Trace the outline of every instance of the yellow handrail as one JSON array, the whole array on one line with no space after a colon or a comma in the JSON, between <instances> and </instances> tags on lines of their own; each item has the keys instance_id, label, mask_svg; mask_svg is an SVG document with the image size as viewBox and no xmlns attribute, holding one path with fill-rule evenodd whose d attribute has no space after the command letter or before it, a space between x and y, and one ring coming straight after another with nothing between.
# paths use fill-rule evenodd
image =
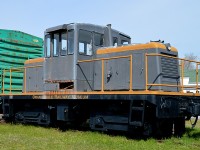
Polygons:
<instances>
[{"instance_id":1,"label":"yellow handrail","mask_svg":"<svg viewBox=\"0 0 200 150\"><path fill-rule=\"evenodd\" d=\"M102 85L101 90L103 93L104 89L104 59L100 60L102 61Z\"/></svg>"},{"instance_id":2,"label":"yellow handrail","mask_svg":"<svg viewBox=\"0 0 200 150\"><path fill-rule=\"evenodd\" d=\"M179 87L181 88L181 92L185 91L184 90L184 88L193 88L197 91L195 92L198 93L200 88L198 84L198 70L200 63L200 62L194 61L195 60L190 60L182 58L179 58L174 56L170 56L162 54L158 54L152 53L154 54L147 54L146 52L145 57L145 62L146 74L145 72L146 80L146 90L148 90L148 86L162 86L175 87ZM180 85L164 84L149 84L148 81L148 56L162 56L164 57L176 59L181 61L181 65L179 65L181 68L181 76L180 74L181 79L181 83ZM189 86L185 85L185 87L183 83L184 73L184 69L185 61L190 62L196 63L196 85L194 86Z\"/></svg>"},{"instance_id":3,"label":"yellow handrail","mask_svg":"<svg viewBox=\"0 0 200 150\"><path fill-rule=\"evenodd\" d=\"M10 68L10 92L11 94L12 84L12 70Z\"/></svg>"},{"instance_id":4,"label":"yellow handrail","mask_svg":"<svg viewBox=\"0 0 200 150\"><path fill-rule=\"evenodd\" d=\"M91 62L97 61L101 61L102 66L101 75L102 73L102 77L101 81L102 79L101 83L102 81L101 86L101 91L104 92L104 75L105 77L104 72L104 64L105 60L119 59L122 58L129 58L130 56L130 69L129 67L130 71L130 78L129 91L133 91L132 90L133 83L132 85L133 78L132 69L133 69L132 64L133 60L132 62L133 56L131 55L126 55L124 56L118 56L106 58L93 59L89 60L79 60L78 63Z\"/></svg>"},{"instance_id":5,"label":"yellow handrail","mask_svg":"<svg viewBox=\"0 0 200 150\"><path fill-rule=\"evenodd\" d=\"M200 69L198 69L200 65L200 63L197 63L196 66L196 93L199 93L199 87L198 83L199 82L198 79L199 81L198 77L198 72L199 74L198 70Z\"/></svg>"},{"instance_id":6,"label":"yellow handrail","mask_svg":"<svg viewBox=\"0 0 200 150\"><path fill-rule=\"evenodd\" d=\"M133 80L133 57L134 56L130 55L130 80L129 91L132 91L133 86L133 82L132 84Z\"/></svg>"},{"instance_id":7,"label":"yellow handrail","mask_svg":"<svg viewBox=\"0 0 200 150\"><path fill-rule=\"evenodd\" d=\"M145 89L146 91L150 90L147 88L150 86L158 86L175 87L180 88L182 93L186 88L192 88L196 89L196 93L199 93L199 88L200 90L198 79L199 81L199 78L198 73L199 73L198 69L200 65L200 62L175 57L162 54L151 54L145 53ZM181 64L178 65L181 67L181 76L180 74L181 79L181 83L176 85L170 84L153 84L149 83L148 78L149 74L148 63L148 57L152 57L155 56L161 56L169 58L174 58L172 59L180 60ZM13 76L13 72L23 72L24 74L23 82L24 86L23 85L24 91L22 92L26 93L26 89L27 85L26 81L27 77L26 76L27 68L33 68L42 67L42 65L37 65L39 66L28 66L24 67L7 69L3 70L2 77L2 90L4 95L5 91L5 90L9 90L10 94L12 94L12 91L17 90L17 88L13 88L12 86L13 80L12 82ZM101 81L101 92L104 92L105 88L104 77L105 79L105 60L119 59L122 58L129 58L130 60L130 76L129 91L132 91L133 85L133 61L133 55L127 55L125 56L118 56L106 58L102 58L87 60L82 60L77 62L79 63L88 62L101 61L102 68L101 69L101 76L102 74ZM196 85L192 86L188 86L183 84L184 72L185 61L196 63ZM5 80L6 72L10 72L10 85L9 89L7 88L5 88Z\"/></svg>"},{"instance_id":8,"label":"yellow handrail","mask_svg":"<svg viewBox=\"0 0 200 150\"><path fill-rule=\"evenodd\" d=\"M183 87L184 83L183 85L184 79L183 77L184 73L184 60L181 60L181 81L182 79L181 84L181 92L184 92L184 85Z\"/></svg>"},{"instance_id":9,"label":"yellow handrail","mask_svg":"<svg viewBox=\"0 0 200 150\"><path fill-rule=\"evenodd\" d=\"M145 71L146 69L145 74L145 81L146 85L145 86L145 90L148 91L148 85L147 87L148 83L148 56L146 52L145 54Z\"/></svg>"},{"instance_id":10,"label":"yellow handrail","mask_svg":"<svg viewBox=\"0 0 200 150\"><path fill-rule=\"evenodd\" d=\"M21 91L23 90L18 88L13 88L12 85L12 77L13 79L12 73L15 72L15 73L18 72L24 73L24 76L23 81L25 81L21 84L24 84L24 93L26 93L26 72L27 70L25 69L29 68L33 68L42 67L42 65L38 65L36 66L30 66L15 68L5 69L3 70L2 81L2 93L5 94L5 90L9 90L9 93L12 94L12 91L18 91L22 90ZM5 73L8 72L10 73L9 77L10 81L9 85L11 86L9 88L5 88Z\"/></svg>"}]
</instances>

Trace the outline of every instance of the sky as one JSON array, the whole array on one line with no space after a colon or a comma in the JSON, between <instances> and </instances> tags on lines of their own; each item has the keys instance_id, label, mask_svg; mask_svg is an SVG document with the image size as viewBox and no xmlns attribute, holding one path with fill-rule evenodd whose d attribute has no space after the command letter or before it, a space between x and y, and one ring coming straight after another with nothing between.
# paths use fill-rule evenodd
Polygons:
<instances>
[{"instance_id":1,"label":"sky","mask_svg":"<svg viewBox=\"0 0 200 150\"><path fill-rule=\"evenodd\" d=\"M184 57L184 55L192 53L200 59L200 46L199 48L200 40L200 0L122 0L81 0L3 0L0 5L1 7L0 28L5 29L16 30L28 33L43 38L44 32L47 28L63 24L71 23L75 22L80 23L90 23L100 25L112 24L112 28L118 30L131 36L132 40L132 43L146 43L152 40L163 40L168 43L177 48L179 52L179 57Z\"/></svg>"}]
</instances>

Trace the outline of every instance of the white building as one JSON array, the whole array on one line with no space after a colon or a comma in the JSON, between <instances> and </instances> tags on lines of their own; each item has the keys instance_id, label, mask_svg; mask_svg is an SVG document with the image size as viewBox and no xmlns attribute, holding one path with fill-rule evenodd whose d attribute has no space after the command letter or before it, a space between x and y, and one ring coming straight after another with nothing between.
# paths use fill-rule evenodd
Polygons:
<instances>
[{"instance_id":1,"label":"white building","mask_svg":"<svg viewBox=\"0 0 200 150\"><path fill-rule=\"evenodd\" d=\"M198 92L196 90L196 84L197 86L196 79L196 70L185 70L184 72L183 85L186 86L191 86L189 87L193 86L193 88L184 88L184 92L187 92L185 93L190 92L194 93ZM198 87L199 87L198 91L200 94L200 70L199 68L198 81Z\"/></svg>"}]
</instances>

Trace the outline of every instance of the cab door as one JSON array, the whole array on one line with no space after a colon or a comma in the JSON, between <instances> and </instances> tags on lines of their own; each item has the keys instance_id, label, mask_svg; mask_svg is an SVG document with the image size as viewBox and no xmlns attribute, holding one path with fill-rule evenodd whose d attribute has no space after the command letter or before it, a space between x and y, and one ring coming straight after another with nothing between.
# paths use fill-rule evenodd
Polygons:
<instances>
[{"instance_id":1,"label":"cab door","mask_svg":"<svg viewBox=\"0 0 200 150\"><path fill-rule=\"evenodd\" d=\"M104 35L100 33L87 31L85 30L79 30L78 45L78 61L83 61L80 63L78 63L77 76L77 90L80 91L93 91L94 89L94 75L95 77L94 68L96 63L99 63L99 61L97 61L83 62L86 60L91 60L96 58L96 50L104 46L104 38L103 40Z\"/></svg>"},{"instance_id":2,"label":"cab door","mask_svg":"<svg viewBox=\"0 0 200 150\"><path fill-rule=\"evenodd\" d=\"M93 73L94 69L93 68L93 63L95 62L84 62L85 59L86 60L92 60L93 58L93 36L92 32L80 29L78 33L78 53L77 55L78 61L83 61L83 62L78 63L77 72L77 90L80 91L92 91L93 89Z\"/></svg>"}]
</instances>

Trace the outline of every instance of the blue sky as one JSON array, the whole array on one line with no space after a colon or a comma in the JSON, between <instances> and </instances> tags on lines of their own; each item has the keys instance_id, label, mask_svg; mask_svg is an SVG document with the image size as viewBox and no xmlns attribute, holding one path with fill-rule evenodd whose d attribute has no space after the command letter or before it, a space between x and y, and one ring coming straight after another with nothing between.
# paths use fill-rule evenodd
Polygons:
<instances>
[{"instance_id":1,"label":"blue sky","mask_svg":"<svg viewBox=\"0 0 200 150\"><path fill-rule=\"evenodd\" d=\"M186 54L192 53L200 58L200 46L199 48L200 40L200 0L127 0L122 1L118 0L83 0L85 1L77 0L16 0L18 1L10 0L1 1L1 6L0 29L9 29L23 31L43 38L44 30L47 28L62 24L74 22L92 23L94 24L105 25L111 23L113 28L128 34L132 37L132 43L146 43L152 40L156 40L160 39L176 47L179 51L179 56L182 57Z\"/></svg>"}]
</instances>

